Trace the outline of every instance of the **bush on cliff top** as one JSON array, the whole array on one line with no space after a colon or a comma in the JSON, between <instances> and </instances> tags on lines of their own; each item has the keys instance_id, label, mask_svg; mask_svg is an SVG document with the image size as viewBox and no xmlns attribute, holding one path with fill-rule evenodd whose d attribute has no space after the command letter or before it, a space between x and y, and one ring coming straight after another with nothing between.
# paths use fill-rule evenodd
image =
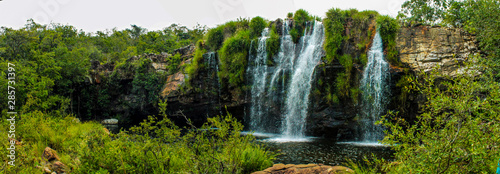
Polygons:
<instances>
[{"instance_id":1,"label":"bush on cliff top","mask_svg":"<svg viewBox=\"0 0 500 174\"><path fill-rule=\"evenodd\" d=\"M326 51L326 58L325 58L327 63L331 63L334 59L338 58L338 50L339 50L342 43L343 38L342 33L344 33L344 27L345 17L343 14L341 9L335 8L331 8L326 14L326 19L325 17L323 21L325 28L325 41L324 48Z\"/></svg>"},{"instance_id":2,"label":"bush on cliff top","mask_svg":"<svg viewBox=\"0 0 500 174\"><path fill-rule=\"evenodd\" d=\"M225 41L221 49L219 50L220 68L219 76L222 84L225 84L223 80L227 80L229 87L237 88L241 87L245 79L245 72L247 64L248 55L248 51L250 43L250 32L247 30L240 30L237 34L230 38Z\"/></svg>"},{"instance_id":3,"label":"bush on cliff top","mask_svg":"<svg viewBox=\"0 0 500 174\"><path fill-rule=\"evenodd\" d=\"M258 16L253 18L252 18L249 25L250 33L250 37L253 38L260 37L262 32L265 27L266 29L267 23L262 17Z\"/></svg>"},{"instance_id":4,"label":"bush on cliff top","mask_svg":"<svg viewBox=\"0 0 500 174\"><path fill-rule=\"evenodd\" d=\"M385 58L393 65L402 66L401 62L399 60L399 53L396 47L396 38L400 28L399 23L396 19L389 17L391 16L381 15L383 16L378 16L377 21L377 27L380 35L381 35L384 48Z\"/></svg>"}]
</instances>

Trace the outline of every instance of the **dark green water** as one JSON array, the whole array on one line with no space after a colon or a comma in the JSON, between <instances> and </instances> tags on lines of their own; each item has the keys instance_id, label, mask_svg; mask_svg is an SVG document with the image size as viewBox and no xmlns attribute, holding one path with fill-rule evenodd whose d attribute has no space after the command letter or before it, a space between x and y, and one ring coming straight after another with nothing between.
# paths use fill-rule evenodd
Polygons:
<instances>
[{"instance_id":1,"label":"dark green water","mask_svg":"<svg viewBox=\"0 0 500 174\"><path fill-rule=\"evenodd\" d=\"M336 142L332 139L318 138L308 138L301 141L296 141L278 138L273 138L273 136L266 136L256 135L258 142L261 143L274 152L280 153L274 163L295 164L319 163L327 165L346 165L349 159L356 163L363 165L366 163L363 160L364 156L368 157L368 159L371 159L372 154L379 158L383 158L390 161L394 159L393 154L389 147L381 145L377 143L346 142Z\"/></svg>"}]
</instances>

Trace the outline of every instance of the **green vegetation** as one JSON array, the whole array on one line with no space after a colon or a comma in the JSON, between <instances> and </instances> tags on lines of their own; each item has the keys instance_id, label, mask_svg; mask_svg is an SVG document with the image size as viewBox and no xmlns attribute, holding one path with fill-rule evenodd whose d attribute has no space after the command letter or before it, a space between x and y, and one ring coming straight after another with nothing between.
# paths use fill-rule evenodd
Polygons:
<instances>
[{"instance_id":1,"label":"green vegetation","mask_svg":"<svg viewBox=\"0 0 500 174\"><path fill-rule=\"evenodd\" d=\"M340 101L357 103L360 92L359 88L357 72L352 69L356 66L363 67L367 62L367 53L370 45L376 32L374 22L379 15L376 11L362 11L360 12L355 9L343 10L336 8L331 8L326 14L326 18L323 19L323 23L325 27L325 38L324 47L326 54L322 61L327 65L333 65L337 62L344 67L344 71L335 76L335 86L325 85L320 85L321 91L324 91L324 97L330 104L337 103Z\"/></svg>"},{"instance_id":2,"label":"green vegetation","mask_svg":"<svg viewBox=\"0 0 500 174\"><path fill-rule=\"evenodd\" d=\"M389 128L391 133L387 135L383 142L394 146L396 160L401 163L391 170L395 173L426 173L432 171L438 173L457 173L461 172L470 173L494 173L496 168L500 151L499 147L500 141L498 135L500 131L499 121L500 105L500 84L493 79L494 73L488 72L477 75L478 60L475 65L467 63L467 73L461 74L454 78L448 78L444 81L438 79L441 75L436 71L425 76L425 82L420 84L421 91L426 95L427 101L423 109L424 113L418 116L416 123L410 123L398 117L396 113L391 113L383 119L383 124ZM489 67L484 64L478 64L484 67Z\"/></svg>"},{"instance_id":3,"label":"green vegetation","mask_svg":"<svg viewBox=\"0 0 500 174\"><path fill-rule=\"evenodd\" d=\"M334 59L338 58L338 52L342 43L343 39L344 27L345 18L343 14L342 15L342 10L337 8L335 9L331 8L326 14L326 18L323 20L325 28L325 41L324 48L326 51L326 62L331 63Z\"/></svg>"},{"instance_id":4,"label":"green vegetation","mask_svg":"<svg viewBox=\"0 0 500 174\"><path fill-rule=\"evenodd\" d=\"M108 108L115 106L137 107L137 113L145 107L149 107L155 103L160 85L159 81L164 75L153 70L150 62L139 63L135 60L127 60L132 57L148 53L158 53L165 52L170 53L174 50L192 43L202 37L205 32L205 27L198 26L191 30L175 24L159 31L148 31L133 24L130 29L120 31L116 30L91 34L80 31L71 26L57 24L41 25L29 20L25 27L17 30L3 27L0 31L0 57L2 64L8 62L16 64L16 69L20 72L16 78L16 86L23 86L16 91L16 105L26 111L34 110L47 111L52 111L62 105L67 105L65 112L72 113L83 120L108 118L116 115ZM120 93L129 93L136 94L140 97L149 95L149 101L141 101L137 104L125 101L115 100ZM181 61L177 55L167 61L169 68L169 73L174 73ZM119 79L133 79L133 83L120 84ZM7 109L7 103L0 103L1 109ZM6 65L2 67L2 72L7 73L6 69ZM3 92L0 96L6 98L8 94ZM7 84L5 76L1 81Z\"/></svg>"},{"instance_id":5,"label":"green vegetation","mask_svg":"<svg viewBox=\"0 0 500 174\"><path fill-rule=\"evenodd\" d=\"M267 22L261 17L258 16L251 19L249 26L250 33L250 37L253 38L260 37L263 30L267 25Z\"/></svg>"},{"instance_id":6,"label":"green vegetation","mask_svg":"<svg viewBox=\"0 0 500 174\"><path fill-rule=\"evenodd\" d=\"M280 48L280 38L276 30L276 29L275 25L273 25L269 35L269 37L266 41L266 48L268 60L268 65L272 65L273 64L272 57L274 56L279 52Z\"/></svg>"},{"instance_id":7,"label":"green vegetation","mask_svg":"<svg viewBox=\"0 0 500 174\"><path fill-rule=\"evenodd\" d=\"M485 0L478 1L472 0L461 1L435 0L431 1L411 0L404 3L399 18L406 24L412 25L419 23L459 27L468 32L476 34L484 54L469 57L463 64L464 72L453 77L443 76L437 69L428 73L418 74L418 76L406 75L395 85L403 89L400 100L404 106L408 95L419 93L425 95L426 100L416 120L406 120L400 117L398 112L390 112L379 122L389 128L385 138L382 142L391 145L395 152L396 161L391 163L383 162L377 162L374 168L390 173L495 173L500 155L499 122L500 101L500 87L498 75L499 65L498 43L500 25L498 14L500 10L499 1ZM387 28L393 28L397 23L390 20L384 19ZM378 22L379 26L383 18L379 18ZM380 28L382 33L383 24Z\"/></svg>"},{"instance_id":8,"label":"green vegetation","mask_svg":"<svg viewBox=\"0 0 500 174\"><path fill-rule=\"evenodd\" d=\"M202 63L203 59L203 54L207 53L206 52L206 50L203 45L205 45L204 44L203 40L199 40L196 45L196 49L192 60L191 63L185 65L184 71L187 75L186 83L185 87L190 88L192 88L192 82L193 78L197 76L200 70L205 68Z\"/></svg>"},{"instance_id":9,"label":"green vegetation","mask_svg":"<svg viewBox=\"0 0 500 174\"><path fill-rule=\"evenodd\" d=\"M181 63L182 59L181 60L181 56L178 52L177 54L173 55L175 56L169 57L168 63L169 62L167 69L168 69L168 74L173 74L179 71L179 67Z\"/></svg>"},{"instance_id":10,"label":"green vegetation","mask_svg":"<svg viewBox=\"0 0 500 174\"><path fill-rule=\"evenodd\" d=\"M37 111L26 113L16 120L16 139L22 142L22 146L16 146L16 167L7 165L3 170L7 173L42 173L42 169L37 167L44 163L40 156L46 146L56 150L61 162L67 166L66 172L77 173L176 173L181 172L204 173L248 173L270 167L275 155L268 152L263 147L253 144L253 137L240 135L243 126L231 115L212 118L199 129L187 128L182 129L175 125L165 115L166 102L160 102L162 115L149 117L138 126L132 128L128 131L122 131L117 134L109 134L102 125L94 122L81 123L78 119L66 114L53 115ZM1 143L3 148L8 148L10 144L6 135ZM2 122L3 131L7 131L8 122ZM5 161L8 150L0 152ZM4 120L8 114L3 113Z\"/></svg>"},{"instance_id":11,"label":"green vegetation","mask_svg":"<svg viewBox=\"0 0 500 174\"><path fill-rule=\"evenodd\" d=\"M207 37L206 42L210 49L214 51L219 49L221 47L224 40L223 29L225 28L222 26L218 26L218 27L210 29L207 34Z\"/></svg>"},{"instance_id":12,"label":"green vegetation","mask_svg":"<svg viewBox=\"0 0 500 174\"><path fill-rule=\"evenodd\" d=\"M399 30L399 24L397 20L392 18L388 16L378 16L377 21L377 27L382 38L384 48L385 58L393 65L402 66L402 65L398 58L399 56L398 50L396 48L396 37Z\"/></svg>"},{"instance_id":13,"label":"green vegetation","mask_svg":"<svg viewBox=\"0 0 500 174\"><path fill-rule=\"evenodd\" d=\"M225 41L222 47L219 51L220 67L219 77L223 80L228 80L228 84L230 87L239 88L243 83L245 78L245 74L248 57L248 51L250 44L250 32L247 30L241 30L236 34L230 38Z\"/></svg>"}]
</instances>

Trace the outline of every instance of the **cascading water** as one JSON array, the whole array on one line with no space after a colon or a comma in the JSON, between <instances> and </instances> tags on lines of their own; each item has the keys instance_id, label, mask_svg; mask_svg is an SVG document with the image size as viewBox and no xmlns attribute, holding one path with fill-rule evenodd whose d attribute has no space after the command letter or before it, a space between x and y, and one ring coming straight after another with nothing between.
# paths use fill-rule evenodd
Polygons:
<instances>
[{"instance_id":1,"label":"cascading water","mask_svg":"<svg viewBox=\"0 0 500 174\"><path fill-rule=\"evenodd\" d=\"M323 26L321 22L315 22L311 33L306 31L299 44L303 45L301 48L300 54L293 64L293 70L291 80L287 90L286 107L286 111L283 119L282 128L282 135L287 138L304 138L306 118L308 114L309 98L313 78L314 70L321 58L324 35Z\"/></svg>"},{"instance_id":2,"label":"cascading water","mask_svg":"<svg viewBox=\"0 0 500 174\"><path fill-rule=\"evenodd\" d=\"M280 42L280 49L276 56L273 57L274 66L267 66L267 59L266 40L268 36L268 29L265 29L258 41L255 54L250 50L248 73L249 83L252 84L251 90L250 125L250 130L260 132L273 132L268 128L277 126L269 118L270 114L269 107L281 108L281 130L282 140L290 141L299 140L304 137L306 118L308 114L309 94L311 89L314 69L321 58L322 49L322 45L324 38L323 26L321 22L315 22L311 28L310 32L306 31L298 44L294 44L289 33L289 21L285 20L282 29L282 36ZM251 47L255 46L254 42Z\"/></svg>"},{"instance_id":3,"label":"cascading water","mask_svg":"<svg viewBox=\"0 0 500 174\"><path fill-rule=\"evenodd\" d=\"M375 142L384 138L383 132L384 128L374 123L379 120L380 116L384 111L388 100L387 98L389 90L388 83L390 77L389 74L389 64L384 59L382 39L379 33L377 32L373 40L372 45L368 54L368 61L365 67L360 87L363 93L361 120L361 125L362 141L369 142Z\"/></svg>"},{"instance_id":4,"label":"cascading water","mask_svg":"<svg viewBox=\"0 0 500 174\"><path fill-rule=\"evenodd\" d=\"M269 90L273 94L271 99L275 103L281 104L282 100L285 96L286 85L286 81L284 77L290 74L291 70L292 70L293 60L295 56L295 45L293 42L292 38L289 34L290 29L289 28L290 22L287 20L285 20L282 29L283 36L281 37L280 44L280 50L275 60L277 66L272 74L271 81L269 86Z\"/></svg>"},{"instance_id":5,"label":"cascading water","mask_svg":"<svg viewBox=\"0 0 500 174\"><path fill-rule=\"evenodd\" d=\"M206 54L207 63L206 61L207 66L208 64L209 70L208 72L212 83L206 83L212 85L211 87L214 91L215 89L217 93L216 96L218 97L213 98L212 103L217 103L218 107L219 114L223 115L222 114L222 110L220 107L220 95L221 95L219 79L218 73L219 69L219 63L215 52L210 52Z\"/></svg>"},{"instance_id":6,"label":"cascading water","mask_svg":"<svg viewBox=\"0 0 500 174\"><path fill-rule=\"evenodd\" d=\"M267 99L266 95L267 93L266 88L267 68L267 58L266 43L268 36L268 27L262 32L262 36L258 40L257 50L255 54L250 54L251 65L247 68L248 76L252 78L250 80L252 85L251 90L251 95L250 120L250 126L251 130L259 132L265 131L266 125L265 118L267 115L267 108L265 105Z\"/></svg>"}]
</instances>

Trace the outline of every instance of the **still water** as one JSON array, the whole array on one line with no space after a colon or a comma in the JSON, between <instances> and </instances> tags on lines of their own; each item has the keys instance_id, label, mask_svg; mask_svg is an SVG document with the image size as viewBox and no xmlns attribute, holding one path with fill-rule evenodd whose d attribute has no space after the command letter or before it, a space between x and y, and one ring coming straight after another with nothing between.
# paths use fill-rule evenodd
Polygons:
<instances>
[{"instance_id":1,"label":"still water","mask_svg":"<svg viewBox=\"0 0 500 174\"><path fill-rule=\"evenodd\" d=\"M295 164L319 163L327 165L346 165L349 159L358 164L364 164L363 158L365 156L371 159L372 154L379 158L383 158L390 161L393 160L393 151L390 150L390 147L375 143L351 142L336 142L331 139L308 137L306 137L296 141L293 139L281 138L277 135L273 134L264 134L254 133L253 135L256 137L258 142L261 143L272 151L280 154L274 162L274 163Z\"/></svg>"}]
</instances>

